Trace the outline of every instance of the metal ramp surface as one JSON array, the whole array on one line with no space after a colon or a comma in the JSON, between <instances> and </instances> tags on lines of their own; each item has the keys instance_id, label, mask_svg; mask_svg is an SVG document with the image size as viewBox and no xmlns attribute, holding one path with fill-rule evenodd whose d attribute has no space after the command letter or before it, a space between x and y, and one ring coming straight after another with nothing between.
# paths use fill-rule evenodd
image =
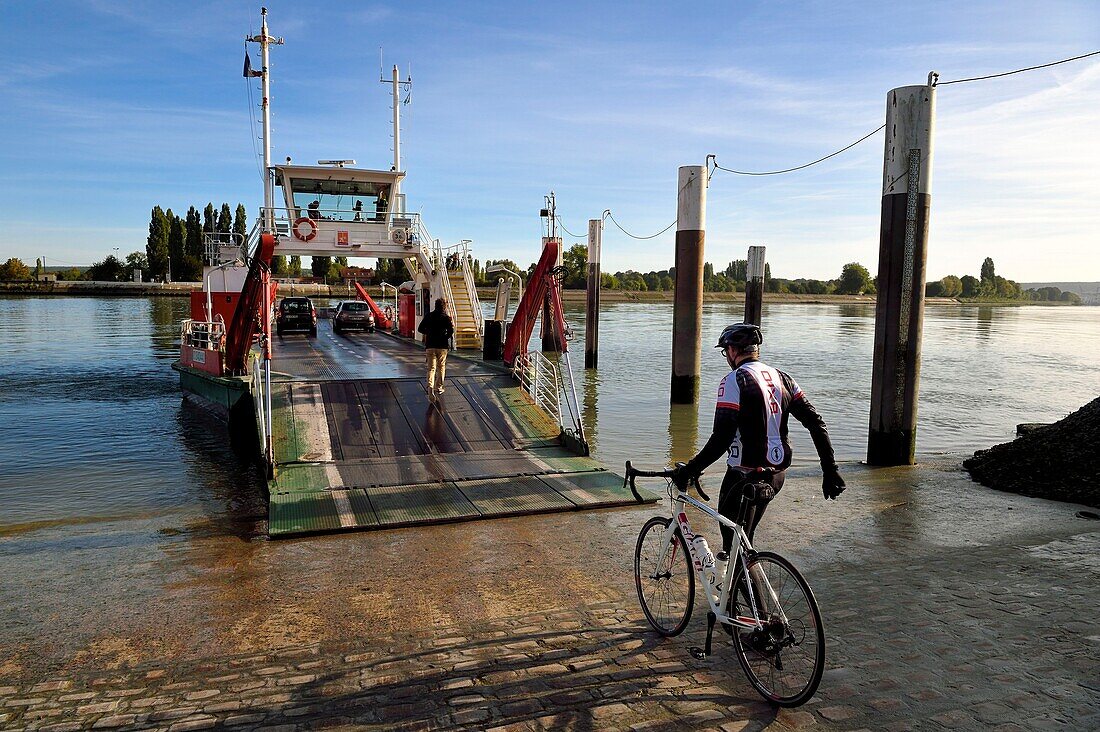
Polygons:
<instances>
[{"instance_id":1,"label":"metal ramp surface","mask_svg":"<svg viewBox=\"0 0 1100 732\"><path fill-rule=\"evenodd\" d=\"M321 332L317 343L301 343L290 364L302 367L303 374L283 373L273 384L272 415L276 473L270 484L268 535L275 537L358 529L375 529L632 504L636 502L620 477L605 470L596 459L574 455L559 445L559 428L507 374L481 364L449 360L447 388L438 405L430 404L422 375L422 350L388 337L381 340L382 352L373 354L376 368L384 361L383 378L346 378L345 374L361 374L351 364L335 369L327 364L326 351L340 349L356 355L356 341L340 342Z\"/></svg>"}]
</instances>

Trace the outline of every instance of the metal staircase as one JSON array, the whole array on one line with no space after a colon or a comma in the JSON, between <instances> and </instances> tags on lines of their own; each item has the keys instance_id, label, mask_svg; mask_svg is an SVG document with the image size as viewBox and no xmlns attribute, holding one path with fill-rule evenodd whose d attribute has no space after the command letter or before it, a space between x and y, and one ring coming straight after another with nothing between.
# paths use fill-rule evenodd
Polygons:
<instances>
[{"instance_id":1,"label":"metal staircase","mask_svg":"<svg viewBox=\"0 0 1100 732\"><path fill-rule=\"evenodd\" d=\"M445 284L455 327L455 349L468 349L481 350L484 331L484 321L472 271L468 247L465 242L442 250L441 257L447 274Z\"/></svg>"}]
</instances>

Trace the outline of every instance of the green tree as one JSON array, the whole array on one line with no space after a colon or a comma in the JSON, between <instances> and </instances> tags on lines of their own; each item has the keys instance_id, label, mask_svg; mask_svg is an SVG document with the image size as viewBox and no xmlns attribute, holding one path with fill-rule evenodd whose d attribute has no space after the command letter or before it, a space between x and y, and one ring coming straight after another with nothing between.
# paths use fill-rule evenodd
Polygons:
<instances>
[{"instance_id":1,"label":"green tree","mask_svg":"<svg viewBox=\"0 0 1100 732\"><path fill-rule=\"evenodd\" d=\"M1071 303L1075 305L1081 305L1082 299L1077 293L1070 291L1063 291L1058 300Z\"/></svg>"},{"instance_id":2,"label":"green tree","mask_svg":"<svg viewBox=\"0 0 1100 732\"><path fill-rule=\"evenodd\" d=\"M926 283L925 294L928 297L944 297L944 287L942 281L932 281Z\"/></svg>"},{"instance_id":3,"label":"green tree","mask_svg":"<svg viewBox=\"0 0 1100 732\"><path fill-rule=\"evenodd\" d=\"M852 262L843 266L836 291L840 294L854 294L875 293L875 288L870 273L865 267L858 263Z\"/></svg>"},{"instance_id":4,"label":"green tree","mask_svg":"<svg viewBox=\"0 0 1100 732\"><path fill-rule=\"evenodd\" d=\"M235 212L232 228L232 233L240 235L242 243L248 232L248 226L246 209L243 204L238 203Z\"/></svg>"},{"instance_id":5,"label":"green tree","mask_svg":"<svg viewBox=\"0 0 1100 732\"><path fill-rule=\"evenodd\" d=\"M135 270L141 270L143 274L148 272L149 266L146 254L139 251L135 251L128 255L123 265L123 271L120 278L126 281L133 281Z\"/></svg>"},{"instance_id":6,"label":"green tree","mask_svg":"<svg viewBox=\"0 0 1100 732\"><path fill-rule=\"evenodd\" d=\"M167 214L170 224L168 243L168 250L170 258L170 264L168 268L169 280L188 281L187 277L185 260L186 256L186 240L187 234L185 221L179 217L172 214L170 210Z\"/></svg>"},{"instance_id":7,"label":"green tree","mask_svg":"<svg viewBox=\"0 0 1100 732\"><path fill-rule=\"evenodd\" d=\"M77 267L71 267L68 269L57 272L57 279L63 281L77 281L85 279L85 272Z\"/></svg>"},{"instance_id":8,"label":"green tree","mask_svg":"<svg viewBox=\"0 0 1100 732\"><path fill-rule=\"evenodd\" d=\"M169 253L169 237L170 223L164 211L158 205L152 209L146 248L146 253L149 264L149 279L166 277Z\"/></svg>"},{"instance_id":9,"label":"green tree","mask_svg":"<svg viewBox=\"0 0 1100 732\"><path fill-rule=\"evenodd\" d=\"M43 272L43 264L41 258L36 258L36 265L34 271L34 279L36 280L40 277Z\"/></svg>"},{"instance_id":10,"label":"green tree","mask_svg":"<svg viewBox=\"0 0 1100 732\"><path fill-rule=\"evenodd\" d=\"M331 258L326 256L312 256L311 269L313 276L318 277L327 277L331 263Z\"/></svg>"},{"instance_id":11,"label":"green tree","mask_svg":"<svg viewBox=\"0 0 1100 732\"><path fill-rule=\"evenodd\" d=\"M277 277L286 275L287 265L286 257L281 255L276 255L272 257L271 270L271 275Z\"/></svg>"},{"instance_id":12,"label":"green tree","mask_svg":"<svg viewBox=\"0 0 1100 732\"><path fill-rule=\"evenodd\" d=\"M9 258L4 264L0 265L0 281L7 281L28 280L31 276L31 271L20 258Z\"/></svg>"},{"instance_id":13,"label":"green tree","mask_svg":"<svg viewBox=\"0 0 1100 732\"><path fill-rule=\"evenodd\" d=\"M203 236L203 229L200 212L194 206L190 206L186 216L185 224L186 228L185 250L185 254L200 260L204 257L202 234Z\"/></svg>"},{"instance_id":14,"label":"green tree","mask_svg":"<svg viewBox=\"0 0 1100 732\"><path fill-rule=\"evenodd\" d=\"M563 265L566 271L563 284L566 289L585 289L587 285L587 246L580 244L575 244L563 253Z\"/></svg>"},{"instance_id":15,"label":"green tree","mask_svg":"<svg viewBox=\"0 0 1100 732\"><path fill-rule=\"evenodd\" d=\"M93 264L87 272L87 278L93 281L119 281L124 279L126 275L126 266L118 258L113 255L109 255L104 261Z\"/></svg>"},{"instance_id":16,"label":"green tree","mask_svg":"<svg viewBox=\"0 0 1100 732\"><path fill-rule=\"evenodd\" d=\"M232 214L228 203L222 203L216 225L218 234L228 234L232 232Z\"/></svg>"},{"instance_id":17,"label":"green tree","mask_svg":"<svg viewBox=\"0 0 1100 732\"><path fill-rule=\"evenodd\" d=\"M673 279L667 274L661 276L659 284L662 291L673 291L675 285Z\"/></svg>"},{"instance_id":18,"label":"green tree","mask_svg":"<svg viewBox=\"0 0 1100 732\"><path fill-rule=\"evenodd\" d=\"M601 289L610 289L612 290L619 289L620 284L617 278L610 273L602 272L601 275Z\"/></svg>"},{"instance_id":19,"label":"green tree","mask_svg":"<svg viewBox=\"0 0 1100 732\"><path fill-rule=\"evenodd\" d=\"M969 298L975 298L980 295L981 281L970 275L965 275L960 279L961 289L960 297Z\"/></svg>"},{"instance_id":20,"label":"green tree","mask_svg":"<svg viewBox=\"0 0 1100 732\"><path fill-rule=\"evenodd\" d=\"M301 256L291 256L286 274L291 277L300 277L302 273L301 262Z\"/></svg>"},{"instance_id":21,"label":"green tree","mask_svg":"<svg viewBox=\"0 0 1100 732\"><path fill-rule=\"evenodd\" d=\"M962 294L963 288L962 282L959 277L952 275L944 276L940 281L943 289L943 296L948 297L958 297Z\"/></svg>"},{"instance_id":22,"label":"green tree","mask_svg":"<svg viewBox=\"0 0 1100 732\"><path fill-rule=\"evenodd\" d=\"M981 268L981 273L980 278L982 282L995 282L995 269L993 260L989 257L984 259Z\"/></svg>"},{"instance_id":23,"label":"green tree","mask_svg":"<svg viewBox=\"0 0 1100 732\"><path fill-rule=\"evenodd\" d=\"M215 233L217 229L217 213L212 203L208 203L204 209L203 214L203 222L202 231L204 235Z\"/></svg>"}]
</instances>

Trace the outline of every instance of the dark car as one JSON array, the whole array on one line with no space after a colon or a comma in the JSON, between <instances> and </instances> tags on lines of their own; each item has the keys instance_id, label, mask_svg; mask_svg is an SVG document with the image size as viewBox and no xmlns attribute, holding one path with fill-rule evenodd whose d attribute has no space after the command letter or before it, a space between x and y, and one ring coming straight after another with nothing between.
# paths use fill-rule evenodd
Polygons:
<instances>
[{"instance_id":1,"label":"dark car","mask_svg":"<svg viewBox=\"0 0 1100 732\"><path fill-rule=\"evenodd\" d=\"M276 316L276 330L279 335L291 330L308 331L310 335L317 335L317 313L311 299L303 297L285 297L279 304Z\"/></svg>"},{"instance_id":2,"label":"dark car","mask_svg":"<svg viewBox=\"0 0 1100 732\"><path fill-rule=\"evenodd\" d=\"M333 311L333 333L340 333L351 330L362 330L374 333L375 327L375 319L367 302L357 301L341 301Z\"/></svg>"}]
</instances>

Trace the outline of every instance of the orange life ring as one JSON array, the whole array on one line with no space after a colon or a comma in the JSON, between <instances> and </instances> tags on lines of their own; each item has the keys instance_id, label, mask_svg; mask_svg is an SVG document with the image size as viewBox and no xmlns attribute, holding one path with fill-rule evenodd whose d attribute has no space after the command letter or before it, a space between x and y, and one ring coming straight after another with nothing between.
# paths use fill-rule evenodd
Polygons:
<instances>
[{"instance_id":1,"label":"orange life ring","mask_svg":"<svg viewBox=\"0 0 1100 732\"><path fill-rule=\"evenodd\" d=\"M384 310L384 316L387 321L393 322L394 318L394 310L392 306L386 306Z\"/></svg>"},{"instance_id":2,"label":"orange life ring","mask_svg":"<svg viewBox=\"0 0 1100 732\"><path fill-rule=\"evenodd\" d=\"M318 224L314 220L307 217L300 217L294 221L292 230L295 237L304 242L308 242L315 238L318 232ZM303 234L300 228L303 224L308 224L309 234Z\"/></svg>"}]
</instances>

